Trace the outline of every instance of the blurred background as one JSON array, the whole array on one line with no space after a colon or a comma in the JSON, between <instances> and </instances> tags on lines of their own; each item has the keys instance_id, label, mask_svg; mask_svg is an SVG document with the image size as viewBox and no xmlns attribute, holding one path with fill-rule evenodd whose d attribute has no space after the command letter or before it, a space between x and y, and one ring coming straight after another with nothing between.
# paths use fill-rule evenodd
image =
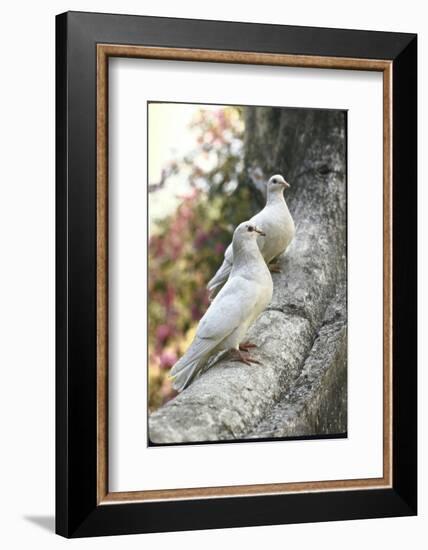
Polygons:
<instances>
[{"instance_id":1,"label":"blurred background","mask_svg":"<svg viewBox=\"0 0 428 550\"><path fill-rule=\"evenodd\" d=\"M255 206L250 188L242 182L244 138L244 108L231 106L160 103L150 103L148 109L149 176L148 180L149 218L148 340L149 344L149 411L153 411L175 395L168 377L169 369L184 352L193 338L198 322L209 305L206 284L222 262L224 251L231 240L235 226L252 215Z\"/></svg>"}]
</instances>

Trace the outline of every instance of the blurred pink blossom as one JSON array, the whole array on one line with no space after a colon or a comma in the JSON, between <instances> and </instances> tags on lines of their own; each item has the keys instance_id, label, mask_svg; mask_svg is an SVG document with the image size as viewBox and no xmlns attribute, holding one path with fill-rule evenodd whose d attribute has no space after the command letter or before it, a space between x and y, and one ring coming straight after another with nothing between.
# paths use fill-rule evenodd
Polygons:
<instances>
[{"instance_id":1,"label":"blurred pink blossom","mask_svg":"<svg viewBox=\"0 0 428 550\"><path fill-rule=\"evenodd\" d=\"M168 337L170 335L171 331L169 326L165 324L162 324L157 327L156 332L156 336L159 341L163 343Z\"/></svg>"},{"instance_id":2,"label":"blurred pink blossom","mask_svg":"<svg viewBox=\"0 0 428 550\"><path fill-rule=\"evenodd\" d=\"M175 298L175 289L171 286L168 285L165 297L165 304L168 309L172 306Z\"/></svg>"},{"instance_id":3,"label":"blurred pink blossom","mask_svg":"<svg viewBox=\"0 0 428 550\"><path fill-rule=\"evenodd\" d=\"M199 320L201 317L202 316L201 313L199 305L193 304L192 303L191 310L192 320L195 321Z\"/></svg>"},{"instance_id":4,"label":"blurred pink blossom","mask_svg":"<svg viewBox=\"0 0 428 550\"><path fill-rule=\"evenodd\" d=\"M223 243L217 242L215 246L215 253L219 255L223 253L225 250L225 245Z\"/></svg>"},{"instance_id":5,"label":"blurred pink blossom","mask_svg":"<svg viewBox=\"0 0 428 550\"><path fill-rule=\"evenodd\" d=\"M169 369L170 368L174 365L177 360L177 355L174 353L170 351L165 351L161 353L160 358L160 364L161 368L165 369Z\"/></svg>"},{"instance_id":6,"label":"blurred pink blossom","mask_svg":"<svg viewBox=\"0 0 428 550\"><path fill-rule=\"evenodd\" d=\"M204 231L202 230L198 230L195 237L194 244L196 248L197 249L201 248L204 245L208 238L208 234Z\"/></svg>"}]
</instances>

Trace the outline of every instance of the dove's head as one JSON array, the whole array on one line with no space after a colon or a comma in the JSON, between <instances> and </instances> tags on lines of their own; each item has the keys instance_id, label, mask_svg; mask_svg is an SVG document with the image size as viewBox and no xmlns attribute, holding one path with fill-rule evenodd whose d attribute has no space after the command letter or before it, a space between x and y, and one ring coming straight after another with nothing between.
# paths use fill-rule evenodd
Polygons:
<instances>
[{"instance_id":1,"label":"dove's head","mask_svg":"<svg viewBox=\"0 0 428 550\"><path fill-rule=\"evenodd\" d=\"M242 223L236 228L234 233L233 240L242 242L245 241L254 240L260 235L265 237L265 234L260 227L248 221Z\"/></svg>"},{"instance_id":2,"label":"dove's head","mask_svg":"<svg viewBox=\"0 0 428 550\"><path fill-rule=\"evenodd\" d=\"M278 174L272 176L269 180L267 184L267 188L268 192L282 192L284 188L289 188L290 184L286 181L282 175Z\"/></svg>"},{"instance_id":3,"label":"dove's head","mask_svg":"<svg viewBox=\"0 0 428 550\"><path fill-rule=\"evenodd\" d=\"M241 260L246 261L245 259L248 259L248 255L260 254L259 247L257 243L257 236L265 236L265 234L260 227L251 222L247 221L240 224L235 230L232 243L234 259L234 264L238 265Z\"/></svg>"}]
</instances>

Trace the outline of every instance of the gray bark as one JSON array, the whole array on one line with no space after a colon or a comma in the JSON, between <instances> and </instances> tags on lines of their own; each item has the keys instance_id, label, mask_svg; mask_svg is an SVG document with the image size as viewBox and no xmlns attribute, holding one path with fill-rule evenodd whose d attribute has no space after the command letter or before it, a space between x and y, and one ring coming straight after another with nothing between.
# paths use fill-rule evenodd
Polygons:
<instances>
[{"instance_id":1,"label":"gray bark","mask_svg":"<svg viewBox=\"0 0 428 550\"><path fill-rule=\"evenodd\" d=\"M251 328L247 338L259 347L253 354L263 364L250 366L230 361L225 357L218 361L181 394L149 417L149 435L152 443L188 442L273 437L282 437L345 433L347 428L346 360L347 352L346 321L346 147L344 113L335 111L257 108L246 111L246 167L259 166L265 174L282 173L293 187L286 193L286 199L296 224L296 235L286 254L280 258L281 273L273 274L274 294L270 305ZM259 192L254 188L254 201L261 202Z\"/></svg>"}]
</instances>

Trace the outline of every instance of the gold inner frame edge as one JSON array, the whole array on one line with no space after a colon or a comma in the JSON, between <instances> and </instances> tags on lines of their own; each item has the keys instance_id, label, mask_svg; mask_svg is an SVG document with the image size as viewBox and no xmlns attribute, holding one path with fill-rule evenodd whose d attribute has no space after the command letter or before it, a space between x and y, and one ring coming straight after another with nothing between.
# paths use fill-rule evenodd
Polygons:
<instances>
[{"instance_id":1,"label":"gold inner frame edge","mask_svg":"<svg viewBox=\"0 0 428 550\"><path fill-rule=\"evenodd\" d=\"M114 44L97 44L97 92L96 96L97 122L97 168L96 185L97 207L96 221L97 225L97 335L97 505L106 505L116 503L207 498L218 498L291 493L386 488L392 486L392 413L393 409L392 396L392 133L392 61L364 59L215 50L137 46ZM377 478L295 482L233 486L117 492L109 492L108 485L108 61L109 57L124 57L171 60L284 66L291 67L374 71L383 72L383 477Z\"/></svg>"}]
</instances>

